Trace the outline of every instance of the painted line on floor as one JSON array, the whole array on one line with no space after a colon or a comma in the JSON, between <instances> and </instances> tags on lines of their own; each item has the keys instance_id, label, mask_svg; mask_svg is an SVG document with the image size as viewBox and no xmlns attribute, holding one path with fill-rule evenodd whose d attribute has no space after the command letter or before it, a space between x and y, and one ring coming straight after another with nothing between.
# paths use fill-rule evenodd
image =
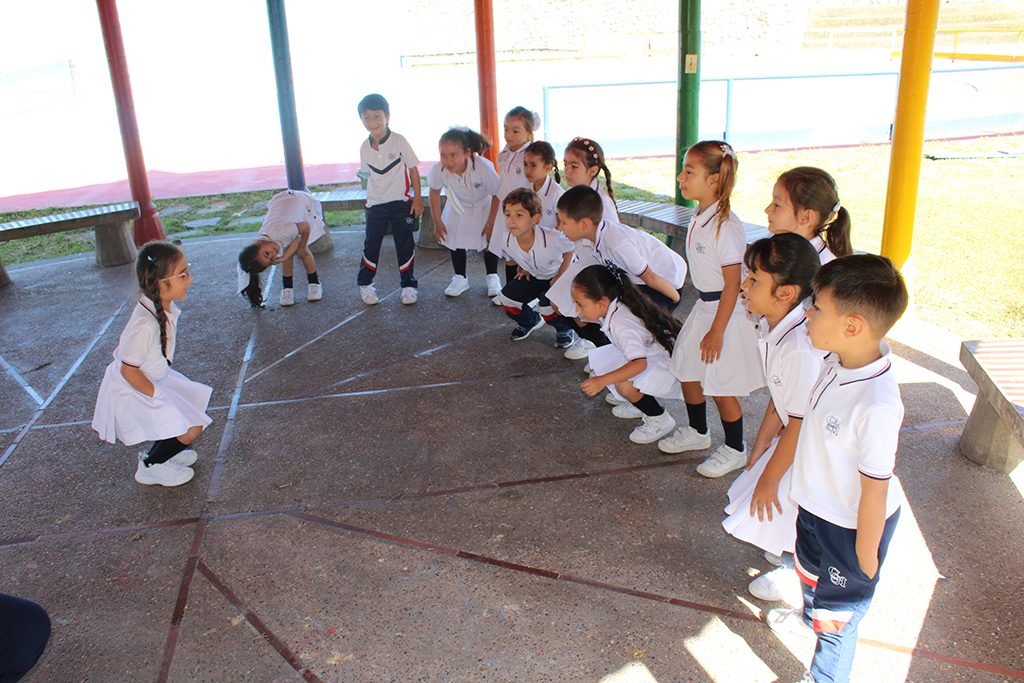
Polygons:
<instances>
[{"instance_id":1,"label":"painted line on floor","mask_svg":"<svg viewBox=\"0 0 1024 683\"><path fill-rule=\"evenodd\" d=\"M38 393L17 371L1 354L0 356L0 364L9 376L35 401L37 406L43 405L44 399Z\"/></svg>"},{"instance_id":2,"label":"painted line on floor","mask_svg":"<svg viewBox=\"0 0 1024 683\"><path fill-rule=\"evenodd\" d=\"M200 519L196 525L191 545L172 614L171 624L165 644L158 679L159 683L165 683L168 679L185 610L199 557L199 552L205 533L207 523L206 519Z\"/></svg>"}]
</instances>

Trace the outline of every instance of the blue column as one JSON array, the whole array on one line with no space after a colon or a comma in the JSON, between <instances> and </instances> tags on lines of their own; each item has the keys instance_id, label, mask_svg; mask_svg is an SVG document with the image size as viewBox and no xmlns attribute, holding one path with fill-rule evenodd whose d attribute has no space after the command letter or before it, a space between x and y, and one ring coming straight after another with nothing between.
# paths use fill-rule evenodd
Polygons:
<instances>
[{"instance_id":1,"label":"blue column","mask_svg":"<svg viewBox=\"0 0 1024 683\"><path fill-rule=\"evenodd\" d=\"M278 102L287 177L289 190L306 190L295 103L287 25L284 4L284 0L267 0L267 4L276 81L278 94Z\"/></svg>"}]
</instances>

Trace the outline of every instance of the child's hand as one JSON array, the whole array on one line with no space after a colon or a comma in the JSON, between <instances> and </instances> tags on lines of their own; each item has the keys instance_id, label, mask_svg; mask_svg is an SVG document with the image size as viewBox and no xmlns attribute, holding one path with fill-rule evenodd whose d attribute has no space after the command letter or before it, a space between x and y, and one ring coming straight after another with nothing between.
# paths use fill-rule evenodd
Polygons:
<instances>
[{"instance_id":1,"label":"child's hand","mask_svg":"<svg viewBox=\"0 0 1024 683\"><path fill-rule=\"evenodd\" d=\"M766 451L770 445L770 441L766 442L756 441L751 448L750 456L748 458L748 463L745 469L749 470L754 466Z\"/></svg>"},{"instance_id":2,"label":"child's hand","mask_svg":"<svg viewBox=\"0 0 1024 683\"><path fill-rule=\"evenodd\" d=\"M873 579L877 573L879 568L879 564L876 553L868 557L862 557L860 553L858 553L858 563L861 570L869 579Z\"/></svg>"},{"instance_id":3,"label":"child's hand","mask_svg":"<svg viewBox=\"0 0 1024 683\"><path fill-rule=\"evenodd\" d=\"M716 362L720 358L723 345L724 335L712 328L704 337L700 344L701 361L708 364Z\"/></svg>"},{"instance_id":4,"label":"child's hand","mask_svg":"<svg viewBox=\"0 0 1024 683\"><path fill-rule=\"evenodd\" d=\"M493 223L485 223L483 228L482 233L488 241L490 240L494 227Z\"/></svg>"},{"instance_id":5,"label":"child's hand","mask_svg":"<svg viewBox=\"0 0 1024 683\"><path fill-rule=\"evenodd\" d=\"M752 517L756 515L759 521L764 522L766 517L769 522L773 519L773 507L781 514L782 508L778 498L778 482L762 474L757 483L751 498L750 513Z\"/></svg>"},{"instance_id":6,"label":"child's hand","mask_svg":"<svg viewBox=\"0 0 1024 683\"><path fill-rule=\"evenodd\" d=\"M594 397L608 385L599 377L593 377L583 381L580 386L583 392L588 396Z\"/></svg>"},{"instance_id":7,"label":"child's hand","mask_svg":"<svg viewBox=\"0 0 1024 683\"><path fill-rule=\"evenodd\" d=\"M532 278L528 272L517 266L517 270L514 279L519 280L529 280Z\"/></svg>"},{"instance_id":8,"label":"child's hand","mask_svg":"<svg viewBox=\"0 0 1024 683\"><path fill-rule=\"evenodd\" d=\"M421 196L415 196L412 201L411 214L417 217L421 216L424 210Z\"/></svg>"},{"instance_id":9,"label":"child's hand","mask_svg":"<svg viewBox=\"0 0 1024 683\"><path fill-rule=\"evenodd\" d=\"M442 221L437 221L435 225L435 237L437 242L442 243L444 242L447 236L447 231L446 227Z\"/></svg>"}]
</instances>

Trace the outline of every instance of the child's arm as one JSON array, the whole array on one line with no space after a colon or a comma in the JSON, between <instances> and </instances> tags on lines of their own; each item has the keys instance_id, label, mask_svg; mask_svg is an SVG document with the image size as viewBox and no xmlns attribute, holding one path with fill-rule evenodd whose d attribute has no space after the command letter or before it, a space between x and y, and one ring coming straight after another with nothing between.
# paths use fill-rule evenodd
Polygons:
<instances>
[{"instance_id":1,"label":"child's arm","mask_svg":"<svg viewBox=\"0 0 1024 683\"><path fill-rule=\"evenodd\" d=\"M766 408L765 414L753 445L751 449L751 453L748 462L747 469L752 468L771 444L772 439L778 436L783 427L782 422L775 407L773 399L770 399Z\"/></svg>"},{"instance_id":2,"label":"child's arm","mask_svg":"<svg viewBox=\"0 0 1024 683\"><path fill-rule=\"evenodd\" d=\"M417 166L413 166L408 169L411 189L413 190L411 213L417 217L421 216L424 210L421 194L421 179Z\"/></svg>"},{"instance_id":3,"label":"child's arm","mask_svg":"<svg viewBox=\"0 0 1024 683\"><path fill-rule=\"evenodd\" d=\"M293 257L297 252L306 248L310 234L310 227L308 223L304 222L296 223L298 234L289 244L280 256L273 259L273 263L279 264L284 262Z\"/></svg>"},{"instance_id":4,"label":"child's arm","mask_svg":"<svg viewBox=\"0 0 1024 683\"><path fill-rule=\"evenodd\" d=\"M789 423L782 431L774 452L758 480L751 498L750 515L756 515L759 521L772 520L773 516L773 508L781 513L782 507L778 497L778 489L781 479L793 464L796 446L803 419L791 418Z\"/></svg>"},{"instance_id":5,"label":"child's arm","mask_svg":"<svg viewBox=\"0 0 1024 683\"><path fill-rule=\"evenodd\" d=\"M648 286L660 292L666 296L672 301L678 303L680 296L677 290L666 280L657 274L648 266L638 277Z\"/></svg>"},{"instance_id":6,"label":"child's arm","mask_svg":"<svg viewBox=\"0 0 1024 683\"><path fill-rule=\"evenodd\" d=\"M722 267L724 283L716 314L710 329L700 343L701 360L705 363L713 363L719 359L722 351L725 330L736 304L740 289L740 279L741 267L739 263Z\"/></svg>"},{"instance_id":7,"label":"child's arm","mask_svg":"<svg viewBox=\"0 0 1024 683\"><path fill-rule=\"evenodd\" d=\"M149 379L139 368L122 362L121 367L121 372L122 376L132 388L148 397L155 397L156 389L155 385Z\"/></svg>"},{"instance_id":8,"label":"child's arm","mask_svg":"<svg viewBox=\"0 0 1024 683\"><path fill-rule=\"evenodd\" d=\"M489 241L493 230L495 220L500 203L500 202L496 196L492 195L491 206L488 216L483 228L482 233Z\"/></svg>"},{"instance_id":9,"label":"child's arm","mask_svg":"<svg viewBox=\"0 0 1024 683\"><path fill-rule=\"evenodd\" d=\"M885 514L889 482L888 479L875 479L861 474L860 479L862 491L859 502L856 535L856 552L859 566L866 576L873 579L879 568L878 551L886 519Z\"/></svg>"},{"instance_id":10,"label":"child's arm","mask_svg":"<svg viewBox=\"0 0 1024 683\"><path fill-rule=\"evenodd\" d=\"M431 214L435 228L435 236L438 242L443 242L446 237L446 228L441 219L440 194L440 190L429 189L429 202Z\"/></svg>"},{"instance_id":11,"label":"child's arm","mask_svg":"<svg viewBox=\"0 0 1024 683\"><path fill-rule=\"evenodd\" d=\"M607 386L616 384L630 379L634 377L645 370L647 366L647 359L644 357L629 361L619 368L609 373L593 377L586 380L581 383L581 389L589 396L594 396Z\"/></svg>"}]
</instances>

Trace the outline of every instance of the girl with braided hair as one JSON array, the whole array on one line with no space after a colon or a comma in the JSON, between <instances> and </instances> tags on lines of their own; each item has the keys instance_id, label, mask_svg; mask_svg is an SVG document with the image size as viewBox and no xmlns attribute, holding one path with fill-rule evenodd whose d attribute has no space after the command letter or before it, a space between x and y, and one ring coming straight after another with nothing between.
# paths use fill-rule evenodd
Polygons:
<instances>
[{"instance_id":1,"label":"girl with braided hair","mask_svg":"<svg viewBox=\"0 0 1024 683\"><path fill-rule=\"evenodd\" d=\"M593 397L607 387L616 403L612 412L619 418L642 418L642 423L632 431L629 437L632 442L642 444L652 443L672 432L676 425L675 420L654 397L681 399L680 387L669 368L670 354L682 324L662 308L658 307L632 283L626 273L613 265L591 265L578 272L572 283L572 296L579 314L588 320L598 320L611 343L589 351L589 362L594 375L580 384L584 393Z\"/></svg>"},{"instance_id":2,"label":"girl with braided hair","mask_svg":"<svg viewBox=\"0 0 1024 683\"><path fill-rule=\"evenodd\" d=\"M107 367L98 394L92 426L102 440L113 443L118 440L129 446L146 441L154 441L149 451L139 452L135 480L144 485L178 486L191 480L194 473L190 466L197 460L197 453L189 448L212 420L205 414L212 391L210 387L190 380L171 368L176 346L177 321L181 311L174 302L185 300L193 278L183 250L169 242L157 241L146 244L138 254L136 266L140 297L113 353L114 360Z\"/></svg>"},{"instance_id":3,"label":"girl with braided hair","mask_svg":"<svg viewBox=\"0 0 1024 683\"><path fill-rule=\"evenodd\" d=\"M564 153L563 166L566 182L571 187L582 185L589 186L600 194L604 207L603 215L605 220L619 222L617 209L612 188L611 173L606 163L603 150L597 142L587 138L575 137L567 146ZM599 175L603 173L605 181L602 186Z\"/></svg>"}]
</instances>

